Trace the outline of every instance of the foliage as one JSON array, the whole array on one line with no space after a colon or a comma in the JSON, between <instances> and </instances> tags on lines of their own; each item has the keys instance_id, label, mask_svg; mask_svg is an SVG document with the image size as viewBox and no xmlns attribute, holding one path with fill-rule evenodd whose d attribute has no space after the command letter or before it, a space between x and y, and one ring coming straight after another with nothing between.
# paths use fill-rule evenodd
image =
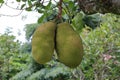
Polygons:
<instances>
[{"instance_id":1,"label":"foliage","mask_svg":"<svg viewBox=\"0 0 120 80\"><path fill-rule=\"evenodd\" d=\"M0 70L0 75L1 73L2 77L7 79L9 77L7 76L11 76L7 73L10 72L11 72L10 67L10 62L12 61L12 57L14 54L15 56L17 52L18 54L18 47L19 43L18 42L14 42L15 37L11 35L10 37L8 34L2 34L4 35L0 35L0 50L1 62L2 62Z\"/></svg>"},{"instance_id":2,"label":"foliage","mask_svg":"<svg viewBox=\"0 0 120 80\"><path fill-rule=\"evenodd\" d=\"M56 78L61 78L62 76L62 80L69 78L70 73L68 69L60 66L61 67L57 66L55 67L50 68L52 67L50 67L42 69L34 73L29 77L28 76L27 80L52 80Z\"/></svg>"},{"instance_id":3,"label":"foliage","mask_svg":"<svg viewBox=\"0 0 120 80\"><path fill-rule=\"evenodd\" d=\"M32 59L31 60L31 56L29 56L29 62L27 64L28 66L23 68L23 70L18 73L9 80L26 80L27 77L31 75L38 70L39 70L44 67L44 66L37 63Z\"/></svg>"},{"instance_id":4,"label":"foliage","mask_svg":"<svg viewBox=\"0 0 120 80\"><path fill-rule=\"evenodd\" d=\"M26 42L22 44L20 48L20 53L29 53L27 54L31 53L31 51L32 45L31 47L31 42Z\"/></svg>"},{"instance_id":5,"label":"foliage","mask_svg":"<svg viewBox=\"0 0 120 80\"><path fill-rule=\"evenodd\" d=\"M85 24L85 22L83 20L85 16L86 15L82 12L78 13L77 14L74 18L73 17L72 24L77 32L81 32L82 28L84 28Z\"/></svg>"},{"instance_id":6,"label":"foliage","mask_svg":"<svg viewBox=\"0 0 120 80\"><path fill-rule=\"evenodd\" d=\"M7 80L21 70L23 69L21 68L25 66L24 62L25 63L28 61L25 61L27 56L29 55L22 55L19 53L20 43L18 40L16 42L15 37L16 36L10 35L9 30L4 33L5 34L0 35L0 78L4 80Z\"/></svg>"},{"instance_id":7,"label":"foliage","mask_svg":"<svg viewBox=\"0 0 120 80\"><path fill-rule=\"evenodd\" d=\"M43 65L36 63L32 58L29 63L29 66L24 69L22 69L24 70L20 72L16 75L14 76L9 80L52 80L56 78L57 80L57 78L61 78L61 76L63 80L67 78L68 79L71 74L70 71L70 69L66 67L62 64L58 62L52 61L51 61L45 65ZM31 58L33 57L28 57Z\"/></svg>"},{"instance_id":8,"label":"foliage","mask_svg":"<svg viewBox=\"0 0 120 80\"><path fill-rule=\"evenodd\" d=\"M119 30L120 30L119 24L120 26L120 21L119 16L116 16L112 14L105 14L107 15L103 15L101 26L95 29L96 30L86 31L88 29L84 29L84 30L81 34L81 35L83 38L84 45L84 49L85 53L83 61L81 65L83 73L84 73L84 79L87 80L94 80L92 79L99 80L104 80L108 79L108 80L112 79L113 80L118 79L120 78L119 74L120 70L119 71L120 63L120 55L119 57L120 51L119 52L120 48L120 34Z\"/></svg>"},{"instance_id":9,"label":"foliage","mask_svg":"<svg viewBox=\"0 0 120 80\"><path fill-rule=\"evenodd\" d=\"M97 13L96 14L88 15L86 15L83 19L84 23L88 26L93 29L95 29L95 28L100 26L100 22L103 20L101 20L101 16L100 15L102 14Z\"/></svg>"},{"instance_id":10,"label":"foliage","mask_svg":"<svg viewBox=\"0 0 120 80\"><path fill-rule=\"evenodd\" d=\"M28 40L30 40L32 35L36 28L37 26L38 28L39 24L35 23L31 24L26 24L26 28L25 26L24 31L26 32L25 37L26 35L26 40L30 41Z\"/></svg>"},{"instance_id":11,"label":"foliage","mask_svg":"<svg viewBox=\"0 0 120 80\"><path fill-rule=\"evenodd\" d=\"M23 2L21 6L21 9L25 9L27 11L35 11L41 14L41 15L38 20L38 23L42 23L47 21L52 20L56 18L61 15L62 16L62 20L70 23L73 23L73 26L76 27L78 31L85 26L85 24L92 28L94 28L98 26L99 26L99 24L101 20L100 21L100 16L99 14L87 15L82 12L82 10L80 13L78 2L73 0L64 0L61 6L62 6L62 10L59 9L60 6L58 1L52 0L46 1L42 0L38 1L34 0L18 0L18 2ZM29 37L27 35L26 37L27 41ZM62 12L60 15L59 12L62 11ZM79 27L78 25L81 24L80 26L82 27ZM79 21L80 21L80 23L76 22ZM79 18L79 19L77 18L78 16ZM32 29L32 28L33 27L29 28Z\"/></svg>"},{"instance_id":12,"label":"foliage","mask_svg":"<svg viewBox=\"0 0 120 80\"><path fill-rule=\"evenodd\" d=\"M97 13L97 14L88 15L84 14L81 10L81 12L78 12L77 15L76 14L72 20L72 24L75 30L79 33L80 33L85 26L87 26L93 29L96 29L94 28L99 27L102 20L101 19L101 14Z\"/></svg>"},{"instance_id":13,"label":"foliage","mask_svg":"<svg viewBox=\"0 0 120 80\"><path fill-rule=\"evenodd\" d=\"M4 3L4 1L2 0L0 0L0 3Z\"/></svg>"}]
</instances>

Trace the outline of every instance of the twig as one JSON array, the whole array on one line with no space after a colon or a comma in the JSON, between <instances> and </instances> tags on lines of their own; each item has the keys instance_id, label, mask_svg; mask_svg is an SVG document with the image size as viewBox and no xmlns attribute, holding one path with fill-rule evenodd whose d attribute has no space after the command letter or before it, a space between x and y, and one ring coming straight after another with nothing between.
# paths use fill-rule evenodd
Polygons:
<instances>
[{"instance_id":1,"label":"twig","mask_svg":"<svg viewBox=\"0 0 120 80\"><path fill-rule=\"evenodd\" d=\"M4 3L6 6L12 9L17 10L23 10L21 9L15 8L10 6L6 3Z\"/></svg>"},{"instance_id":2,"label":"twig","mask_svg":"<svg viewBox=\"0 0 120 80\"><path fill-rule=\"evenodd\" d=\"M53 1L57 3L57 1L55 0Z\"/></svg>"},{"instance_id":3,"label":"twig","mask_svg":"<svg viewBox=\"0 0 120 80\"><path fill-rule=\"evenodd\" d=\"M44 0L42 2L43 5L44 1Z\"/></svg>"},{"instance_id":4,"label":"twig","mask_svg":"<svg viewBox=\"0 0 120 80\"><path fill-rule=\"evenodd\" d=\"M23 9L21 12L15 15L12 15L0 14L0 16L4 16L13 17L19 16L23 11Z\"/></svg>"},{"instance_id":5,"label":"twig","mask_svg":"<svg viewBox=\"0 0 120 80\"><path fill-rule=\"evenodd\" d=\"M2 7L3 3L1 3L0 8Z\"/></svg>"},{"instance_id":6,"label":"twig","mask_svg":"<svg viewBox=\"0 0 120 80\"><path fill-rule=\"evenodd\" d=\"M15 10L21 10L21 12L15 15L12 15L0 14L0 16L5 16L12 17L19 16L23 11L24 10L29 9L27 8L32 8L34 6L39 3L40 4L43 6L43 3L45 3L44 0L40 3L38 2L36 2L32 5L23 9L15 8L8 5L7 2L8 0L4 3L7 7L8 7ZM1 4L0 8L2 6ZM61 15L61 13L58 14ZM51 1L52 0L50 0L50 1ZM61 1L62 1L63 0L61 0ZM61 5L61 4L60 3L60 5ZM62 12L62 11L61 10L61 12Z\"/></svg>"}]
</instances>

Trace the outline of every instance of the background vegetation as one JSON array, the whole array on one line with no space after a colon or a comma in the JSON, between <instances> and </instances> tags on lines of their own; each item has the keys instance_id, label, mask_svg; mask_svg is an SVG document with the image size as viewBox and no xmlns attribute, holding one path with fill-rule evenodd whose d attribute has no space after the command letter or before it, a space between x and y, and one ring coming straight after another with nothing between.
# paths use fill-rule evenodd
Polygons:
<instances>
[{"instance_id":1,"label":"background vegetation","mask_svg":"<svg viewBox=\"0 0 120 80\"><path fill-rule=\"evenodd\" d=\"M56 7L58 2L51 2L52 0L45 2L41 2L45 0L40 0L39 4L36 0L16 0L16 1L24 3L20 6L20 9L24 9L27 11L34 11L34 10L38 12L43 15L38 19L38 22L33 24L26 24L26 28L25 26L24 30L26 33L26 38L27 42L23 43L17 40L15 36L10 34L11 33L10 29L7 29L4 34L0 34L0 80L119 80L120 78L120 48L120 15L112 14L109 13L103 14L98 13L89 15L84 13L83 11L79 11L79 6L72 0L64 0L62 7L63 7L61 15L62 20L70 23L76 31L82 37L84 48L84 57L81 64L76 68L75 69L71 69L62 64L55 60L54 59L44 65L39 64L34 61L31 55L31 41L32 35L37 27L42 24L42 23L53 19L57 17L60 10ZM0 3L2 4L5 2L2 0L0 0Z\"/></svg>"}]
</instances>

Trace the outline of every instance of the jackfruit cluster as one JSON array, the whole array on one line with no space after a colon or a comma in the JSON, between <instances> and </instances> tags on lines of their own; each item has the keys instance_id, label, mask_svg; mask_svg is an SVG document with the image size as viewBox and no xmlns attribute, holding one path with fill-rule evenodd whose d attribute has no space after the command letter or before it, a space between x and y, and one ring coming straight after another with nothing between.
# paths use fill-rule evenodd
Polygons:
<instances>
[{"instance_id":1,"label":"jackfruit cluster","mask_svg":"<svg viewBox=\"0 0 120 80\"><path fill-rule=\"evenodd\" d=\"M65 22L57 24L54 22L47 22L45 23L36 29L36 30L33 35L32 40L32 55L35 61L41 64L44 64L50 61L52 58L54 51L55 50L56 50L59 62L60 62L67 66L71 68L75 68L81 63L83 56L83 50L82 39L80 37L74 30L70 24Z\"/></svg>"}]
</instances>

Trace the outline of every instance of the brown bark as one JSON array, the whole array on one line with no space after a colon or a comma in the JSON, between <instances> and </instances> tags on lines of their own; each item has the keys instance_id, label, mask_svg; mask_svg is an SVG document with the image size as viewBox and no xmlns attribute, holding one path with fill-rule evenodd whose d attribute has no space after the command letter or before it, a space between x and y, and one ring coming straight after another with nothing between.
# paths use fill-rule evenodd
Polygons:
<instances>
[{"instance_id":1,"label":"brown bark","mask_svg":"<svg viewBox=\"0 0 120 80\"><path fill-rule=\"evenodd\" d=\"M120 14L120 0L78 0L78 4L81 10L85 12L87 14L91 14L99 12L100 13L109 13Z\"/></svg>"}]
</instances>

